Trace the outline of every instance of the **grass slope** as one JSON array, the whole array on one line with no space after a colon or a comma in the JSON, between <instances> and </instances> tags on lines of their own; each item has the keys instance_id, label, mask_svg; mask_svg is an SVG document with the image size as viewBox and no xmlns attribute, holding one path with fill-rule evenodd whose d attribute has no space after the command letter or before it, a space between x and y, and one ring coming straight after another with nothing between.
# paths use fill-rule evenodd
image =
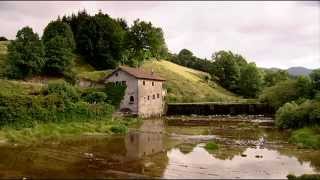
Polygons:
<instances>
[{"instance_id":1,"label":"grass slope","mask_svg":"<svg viewBox=\"0 0 320 180\"><path fill-rule=\"evenodd\" d=\"M39 83L34 83L22 81L8 80L6 80L0 79L0 94L5 95L21 95L36 94L40 93L41 90L43 86L43 84Z\"/></svg>"},{"instance_id":2,"label":"grass slope","mask_svg":"<svg viewBox=\"0 0 320 180\"><path fill-rule=\"evenodd\" d=\"M228 91L223 88L217 84L211 81L206 80L206 76L209 77L209 74L182 66L173 63L165 60L159 61L149 61L145 63L142 67L145 69L152 70L167 80L165 84L168 93L167 96L169 102L196 102L219 101L239 101L240 98Z\"/></svg>"}]
</instances>

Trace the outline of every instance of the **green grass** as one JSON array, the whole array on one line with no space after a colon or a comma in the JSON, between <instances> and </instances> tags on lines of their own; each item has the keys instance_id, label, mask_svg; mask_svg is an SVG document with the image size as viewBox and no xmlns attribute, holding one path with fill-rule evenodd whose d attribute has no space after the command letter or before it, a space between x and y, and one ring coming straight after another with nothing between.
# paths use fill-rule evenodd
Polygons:
<instances>
[{"instance_id":1,"label":"green grass","mask_svg":"<svg viewBox=\"0 0 320 180\"><path fill-rule=\"evenodd\" d=\"M0 142L5 141L13 143L28 144L33 143L50 140L60 139L70 137L79 137L80 135L91 134L96 134L109 135L123 133L127 132L127 127L131 125L139 122L139 119L131 118L124 119L116 118L110 118L102 120L90 120L83 122L76 121L68 122L62 122L56 123L52 122L48 123L40 123L31 128L25 128L18 130L13 128L7 127L0 129Z\"/></svg>"},{"instance_id":2,"label":"green grass","mask_svg":"<svg viewBox=\"0 0 320 180\"><path fill-rule=\"evenodd\" d=\"M219 149L218 143L217 145L215 142L209 142L207 143L206 144L204 147L207 151L213 151Z\"/></svg>"},{"instance_id":3,"label":"green grass","mask_svg":"<svg viewBox=\"0 0 320 180\"><path fill-rule=\"evenodd\" d=\"M204 78L210 75L204 72L199 71L178 65L168 61L163 60L159 61L147 61L142 67L149 70L153 69L155 73L166 79L165 85L168 92L167 97L169 102L194 102L223 101L239 101L240 99L239 97L223 88L214 82L212 81L208 81Z\"/></svg>"},{"instance_id":4,"label":"green grass","mask_svg":"<svg viewBox=\"0 0 320 180\"><path fill-rule=\"evenodd\" d=\"M38 83L33 83L21 81L7 80L0 79L0 94L7 95L26 95L30 94L39 93L41 90L43 86L42 84Z\"/></svg>"},{"instance_id":5,"label":"green grass","mask_svg":"<svg viewBox=\"0 0 320 180\"><path fill-rule=\"evenodd\" d=\"M320 149L320 127L318 126L316 127L308 127L297 130L296 130L292 133L290 139L289 137L289 142L296 144L301 147L304 148Z\"/></svg>"},{"instance_id":6,"label":"green grass","mask_svg":"<svg viewBox=\"0 0 320 180\"><path fill-rule=\"evenodd\" d=\"M93 68L95 67L93 67L89 64L86 62L85 62L84 58L78 55L76 57L75 55L74 61L75 65L73 69L76 73L88 72L96 70Z\"/></svg>"}]
</instances>

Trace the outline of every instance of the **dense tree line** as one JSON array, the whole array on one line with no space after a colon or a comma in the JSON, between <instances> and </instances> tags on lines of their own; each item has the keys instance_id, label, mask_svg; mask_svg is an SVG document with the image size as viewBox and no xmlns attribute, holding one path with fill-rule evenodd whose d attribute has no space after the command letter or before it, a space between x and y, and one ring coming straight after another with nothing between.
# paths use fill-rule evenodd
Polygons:
<instances>
[{"instance_id":1,"label":"dense tree line","mask_svg":"<svg viewBox=\"0 0 320 180\"><path fill-rule=\"evenodd\" d=\"M8 39L6 37L2 36L0 36L0 41L8 41Z\"/></svg>"},{"instance_id":2,"label":"dense tree line","mask_svg":"<svg viewBox=\"0 0 320 180\"><path fill-rule=\"evenodd\" d=\"M70 25L74 35L77 49L76 49L78 53L85 57L88 63L89 63L98 69L110 69L115 67L120 64L126 64L132 66L140 66L144 60L151 58L162 58L166 56L167 50L162 30L161 28L154 27L151 22L140 21L139 19L135 20L132 26L130 28L124 19L113 19L108 14L104 14L101 12L93 16L88 15L85 11L80 11L77 15L73 14L70 16L64 16L62 20Z\"/></svg>"},{"instance_id":3,"label":"dense tree line","mask_svg":"<svg viewBox=\"0 0 320 180\"><path fill-rule=\"evenodd\" d=\"M86 61L97 69L112 69L121 64L126 64L132 66L140 66L144 60L154 58L159 59L167 56L167 49L161 28L154 27L151 22L136 20L130 28L124 19L113 19L107 14L100 12L92 16L87 14L85 10L69 16L65 16L49 23L44 30L43 35L41 39L30 27L23 27L17 34L16 39L12 41L8 51L9 56L8 77L20 79L35 75L41 74L57 76L62 76L73 79L74 74L71 70L74 64L74 53L82 55Z\"/></svg>"},{"instance_id":4,"label":"dense tree line","mask_svg":"<svg viewBox=\"0 0 320 180\"><path fill-rule=\"evenodd\" d=\"M278 109L276 115L276 125L281 128L301 128L307 126L312 126L320 124L320 85L319 87L320 79L320 69L316 69L308 76L300 76L296 78L292 78L275 83L274 85L266 88L264 90L260 97L261 101L269 104L275 108Z\"/></svg>"},{"instance_id":5,"label":"dense tree line","mask_svg":"<svg viewBox=\"0 0 320 180\"><path fill-rule=\"evenodd\" d=\"M246 97L256 97L262 89L263 83L263 75L260 69L256 67L255 63L248 63L241 55L235 54L230 51L220 51L213 53L211 60L203 59L197 57L193 55L191 51L186 49L182 49L178 54L170 54L169 60L175 63L188 67L206 72L212 75L213 79L225 88L233 92L237 93Z\"/></svg>"}]
</instances>

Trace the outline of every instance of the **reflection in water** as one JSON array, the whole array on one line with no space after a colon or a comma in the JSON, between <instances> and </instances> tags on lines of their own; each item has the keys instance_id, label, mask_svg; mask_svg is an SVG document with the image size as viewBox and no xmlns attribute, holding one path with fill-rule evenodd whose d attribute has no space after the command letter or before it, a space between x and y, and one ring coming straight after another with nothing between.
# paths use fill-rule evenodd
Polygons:
<instances>
[{"instance_id":1,"label":"reflection in water","mask_svg":"<svg viewBox=\"0 0 320 180\"><path fill-rule=\"evenodd\" d=\"M108 137L94 136L87 136L76 139L63 140L35 145L29 147L8 145L0 147L0 178L32 177L37 178L74 178L78 177L89 178L95 178L118 177L123 178L134 177L138 178L143 177L186 178L285 178L288 173L292 173L296 175L319 172L320 168L320 151L298 149L294 146L286 143L288 139L288 134L272 128L262 128L255 125L235 122L217 123L210 126L199 127L175 126L166 126L163 120L145 120L139 129L132 130L126 135ZM203 147L205 142L212 141L212 136L219 145L219 150L207 152Z\"/></svg>"},{"instance_id":2,"label":"reflection in water","mask_svg":"<svg viewBox=\"0 0 320 180\"><path fill-rule=\"evenodd\" d=\"M160 152L163 150L163 140L164 122L160 120L146 120L141 126L138 131L130 131L126 137L125 140L127 155L128 159L139 159L143 157L144 156Z\"/></svg>"},{"instance_id":3,"label":"reflection in water","mask_svg":"<svg viewBox=\"0 0 320 180\"><path fill-rule=\"evenodd\" d=\"M233 158L225 160L210 154L202 147L203 144L199 144L190 154L183 154L177 149L173 149L168 152L169 163L164 174L164 178L177 178L181 177L194 178L262 178L286 178L287 173L293 173L297 175L305 173L315 173L314 169L311 167L309 162L305 162L300 164L297 158L280 155L276 150L248 148L242 153L247 156L235 155ZM262 155L262 158L257 158L257 155Z\"/></svg>"}]
</instances>

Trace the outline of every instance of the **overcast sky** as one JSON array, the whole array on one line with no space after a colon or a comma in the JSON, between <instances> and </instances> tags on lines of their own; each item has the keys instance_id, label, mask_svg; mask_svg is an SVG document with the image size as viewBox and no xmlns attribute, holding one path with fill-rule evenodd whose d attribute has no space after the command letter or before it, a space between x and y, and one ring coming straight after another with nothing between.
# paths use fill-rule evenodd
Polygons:
<instances>
[{"instance_id":1,"label":"overcast sky","mask_svg":"<svg viewBox=\"0 0 320 180\"><path fill-rule=\"evenodd\" d=\"M6 2L0 1L0 36L5 36L13 40L17 31L24 26L29 25L41 36L44 28L50 20L56 19L59 15L70 14L82 9L86 9L88 13L93 14L97 13L99 9L113 17L124 17L130 25L135 19L139 18L146 21L151 21L154 25L162 28L165 34L166 42L170 51L177 53L183 48L191 50L196 56L210 58L213 52L220 50L229 50L241 54L250 62L254 62L261 67L273 67L286 68L294 66L303 66L314 69L320 67L320 1L307 2L271 1L260 2L254 1L245 1L231 2L219 1L185 2L179 1L175 2L155 1L148 2L144 1L137 2L129 1L114 2L110 1L87 2L83 1L59 1L55 2L51 1L41 2L37 1L29 2L24 1L16 2Z\"/></svg>"}]
</instances>

